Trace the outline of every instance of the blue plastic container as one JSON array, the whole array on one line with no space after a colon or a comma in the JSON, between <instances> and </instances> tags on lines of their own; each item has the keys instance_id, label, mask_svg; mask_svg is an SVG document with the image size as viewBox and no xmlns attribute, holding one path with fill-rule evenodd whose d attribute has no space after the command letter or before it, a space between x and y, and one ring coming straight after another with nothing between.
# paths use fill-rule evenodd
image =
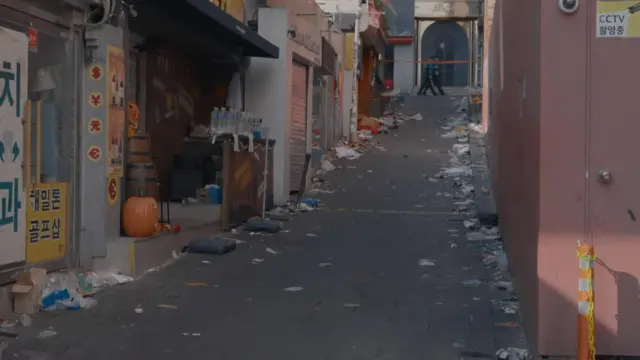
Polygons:
<instances>
[{"instance_id":1,"label":"blue plastic container","mask_svg":"<svg viewBox=\"0 0 640 360\"><path fill-rule=\"evenodd\" d=\"M222 191L219 185L213 185L207 189L210 201L215 204L222 204Z\"/></svg>"}]
</instances>

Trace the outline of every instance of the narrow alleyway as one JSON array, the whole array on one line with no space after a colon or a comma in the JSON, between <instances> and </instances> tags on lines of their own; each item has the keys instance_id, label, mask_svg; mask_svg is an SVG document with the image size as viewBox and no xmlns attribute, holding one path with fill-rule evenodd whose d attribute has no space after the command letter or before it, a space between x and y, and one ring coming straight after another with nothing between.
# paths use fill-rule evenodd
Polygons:
<instances>
[{"instance_id":1,"label":"narrow alleyway","mask_svg":"<svg viewBox=\"0 0 640 360\"><path fill-rule=\"evenodd\" d=\"M425 120L405 123L396 131L378 138L385 151L374 148L357 160L336 161L345 167L329 173L326 178L336 192L320 196L324 209L297 216L285 225L286 232L271 236L234 235L245 242L235 251L222 257L188 255L171 266L135 282L109 289L98 295L99 304L91 310L37 314L31 327L21 329L19 339L11 341L5 358L82 360L121 359L200 359L357 360L389 359L400 360L494 358L502 329L494 324L506 321L492 303L504 297L491 288L494 270L483 266L479 248L466 240L462 221L469 216L453 213L454 200L442 194L455 192L450 180L431 181L427 179L450 161L449 151L455 140L442 138L438 120L454 112L452 99L444 97L413 97L406 100L405 112L420 111ZM45 328L56 331L57 335L44 339L35 337ZM157 307L164 304L177 308Z\"/></svg>"}]
</instances>

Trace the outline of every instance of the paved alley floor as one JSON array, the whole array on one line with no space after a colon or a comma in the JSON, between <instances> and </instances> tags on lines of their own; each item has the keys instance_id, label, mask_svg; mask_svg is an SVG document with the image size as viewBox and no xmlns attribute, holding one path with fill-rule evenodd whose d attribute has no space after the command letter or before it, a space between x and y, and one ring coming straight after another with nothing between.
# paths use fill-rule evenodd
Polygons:
<instances>
[{"instance_id":1,"label":"paved alley floor","mask_svg":"<svg viewBox=\"0 0 640 360\"><path fill-rule=\"evenodd\" d=\"M450 160L449 152L455 140L442 138L438 120L454 113L452 100L446 97L412 97L407 99L404 112L420 111L424 121L406 122L399 129L377 138L386 151L373 148L357 160L335 161L343 167L327 174L326 179L335 192L320 196L324 209L296 216L285 224L286 231L272 236L251 236L245 233L233 237L247 241L225 256L186 255L174 264L134 282L108 289L97 295L98 305L88 310L36 314L32 327L21 329L19 338L10 342L5 354L6 359L54 359L77 360L126 359L322 360L401 360L495 358L496 340L496 295L490 284L494 270L483 266L479 249L465 241L464 215L454 213L453 199L441 194L454 192L451 180L429 181L428 177L440 171ZM58 334L44 339L35 337L44 329L54 330Z\"/></svg>"}]
</instances>

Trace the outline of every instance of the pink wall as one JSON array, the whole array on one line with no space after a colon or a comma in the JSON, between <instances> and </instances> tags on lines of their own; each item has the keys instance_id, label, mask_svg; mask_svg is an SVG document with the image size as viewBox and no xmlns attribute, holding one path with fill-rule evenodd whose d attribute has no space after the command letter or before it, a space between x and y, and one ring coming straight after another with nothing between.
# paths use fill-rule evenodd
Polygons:
<instances>
[{"instance_id":1,"label":"pink wall","mask_svg":"<svg viewBox=\"0 0 640 360\"><path fill-rule=\"evenodd\" d=\"M496 0L491 27L488 32L485 93L483 120L488 127L489 151L492 180L501 217L501 224L517 289L521 298L529 343L540 355L576 356L577 278L576 240L594 243L597 256L608 266L596 263L596 342L598 355L640 355L636 329L640 321L640 260L640 230L633 216L625 214L640 203L640 172L634 152L629 150L637 140L637 132L630 119L640 118L637 94L640 73L633 71L640 58L638 39L596 39L596 1L582 2L576 14L566 15L559 10L555 1L519 1ZM599 169L611 170L617 180L605 186L596 180ZM612 67L611 58L619 58Z\"/></svg>"},{"instance_id":2,"label":"pink wall","mask_svg":"<svg viewBox=\"0 0 640 360\"><path fill-rule=\"evenodd\" d=\"M576 240L585 239L585 160L586 118L585 89L587 85L586 52L588 18L584 6L576 14L568 16L559 11L556 2L542 2L541 29L542 33L541 62L541 113L542 122L540 130L543 145L540 150L540 221L538 254L540 287L539 351L544 354L575 356L576 341L577 287L578 272L576 254Z\"/></svg>"},{"instance_id":3,"label":"pink wall","mask_svg":"<svg viewBox=\"0 0 640 360\"><path fill-rule=\"evenodd\" d=\"M501 218L500 222L510 259L511 269L521 302L529 341L534 344L537 340L539 293L538 285L537 239L539 216L539 199L540 98L540 6L538 1L519 2L496 0L494 10L489 46L490 63L488 72L489 80L488 94L491 99L487 101L489 150L493 182Z\"/></svg>"}]
</instances>

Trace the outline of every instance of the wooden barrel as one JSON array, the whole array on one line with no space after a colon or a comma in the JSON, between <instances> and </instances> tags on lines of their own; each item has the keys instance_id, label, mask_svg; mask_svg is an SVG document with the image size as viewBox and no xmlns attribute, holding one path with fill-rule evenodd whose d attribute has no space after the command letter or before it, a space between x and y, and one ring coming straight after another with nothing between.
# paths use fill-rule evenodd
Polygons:
<instances>
[{"instance_id":1,"label":"wooden barrel","mask_svg":"<svg viewBox=\"0 0 640 360\"><path fill-rule=\"evenodd\" d=\"M149 136L146 134L136 134L128 138L127 151L127 162L131 164L134 163L148 163L152 162L150 140Z\"/></svg>"},{"instance_id":2,"label":"wooden barrel","mask_svg":"<svg viewBox=\"0 0 640 360\"><path fill-rule=\"evenodd\" d=\"M155 164L151 162L147 163L130 163L127 167L127 176L126 180L127 188L127 197L138 196L151 197L159 201L159 187L157 173Z\"/></svg>"}]
</instances>

